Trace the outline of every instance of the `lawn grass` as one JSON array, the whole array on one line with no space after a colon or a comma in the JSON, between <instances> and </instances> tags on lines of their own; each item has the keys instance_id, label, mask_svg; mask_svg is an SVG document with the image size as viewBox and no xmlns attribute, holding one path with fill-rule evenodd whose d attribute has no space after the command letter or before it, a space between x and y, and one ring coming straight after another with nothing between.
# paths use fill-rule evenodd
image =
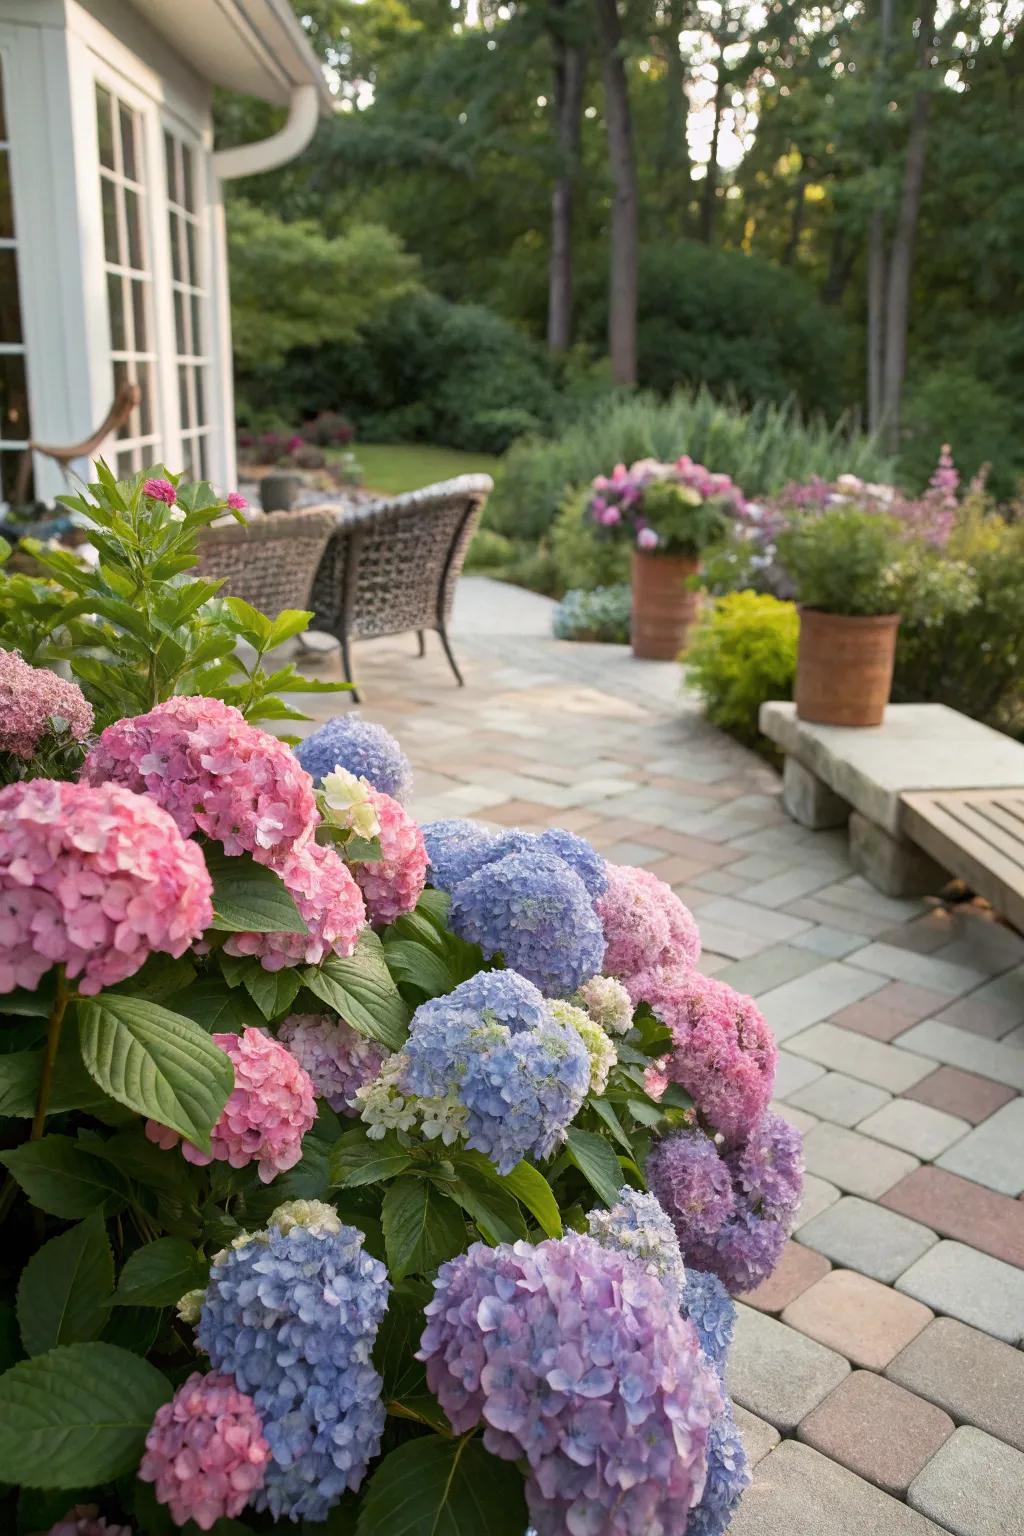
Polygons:
<instances>
[{"instance_id":1,"label":"lawn grass","mask_svg":"<svg viewBox=\"0 0 1024 1536\"><path fill-rule=\"evenodd\" d=\"M365 488L383 495L394 495L413 490L463 474L480 473L494 475L500 461L497 456L418 444L369 444L357 442L354 446L355 456L363 471Z\"/></svg>"}]
</instances>

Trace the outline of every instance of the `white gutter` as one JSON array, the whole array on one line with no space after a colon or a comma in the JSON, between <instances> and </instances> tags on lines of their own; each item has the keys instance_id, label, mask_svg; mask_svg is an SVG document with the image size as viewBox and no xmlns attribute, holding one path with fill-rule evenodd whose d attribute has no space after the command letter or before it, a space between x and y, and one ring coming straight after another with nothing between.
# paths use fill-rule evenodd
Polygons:
<instances>
[{"instance_id":1,"label":"white gutter","mask_svg":"<svg viewBox=\"0 0 1024 1536\"><path fill-rule=\"evenodd\" d=\"M316 84L303 84L292 88L288 117L283 127L276 134L257 142L216 151L212 158L214 171L222 182L257 174L277 168L298 156L311 141L319 121L321 97Z\"/></svg>"}]
</instances>

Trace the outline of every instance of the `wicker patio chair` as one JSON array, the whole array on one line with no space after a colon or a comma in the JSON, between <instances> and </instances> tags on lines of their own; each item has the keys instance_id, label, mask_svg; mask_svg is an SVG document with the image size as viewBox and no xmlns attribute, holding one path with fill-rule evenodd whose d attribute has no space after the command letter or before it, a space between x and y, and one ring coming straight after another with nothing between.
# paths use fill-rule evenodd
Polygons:
<instances>
[{"instance_id":1,"label":"wicker patio chair","mask_svg":"<svg viewBox=\"0 0 1024 1536\"><path fill-rule=\"evenodd\" d=\"M313 509L256 517L244 523L224 522L203 529L199 536L199 571L203 576L224 579L223 596L238 596L272 618L286 608L309 609L314 576L336 526L336 516L328 509Z\"/></svg>"},{"instance_id":2,"label":"wicker patio chair","mask_svg":"<svg viewBox=\"0 0 1024 1536\"><path fill-rule=\"evenodd\" d=\"M352 640L377 638L416 630L419 638L419 655L425 654L424 631L435 629L459 686L464 683L449 640L447 628L458 578L468 546L494 482L487 475L467 475L343 513L315 577L312 600L316 615L311 627L334 635L340 642L346 680L355 685L350 650Z\"/></svg>"}]
</instances>

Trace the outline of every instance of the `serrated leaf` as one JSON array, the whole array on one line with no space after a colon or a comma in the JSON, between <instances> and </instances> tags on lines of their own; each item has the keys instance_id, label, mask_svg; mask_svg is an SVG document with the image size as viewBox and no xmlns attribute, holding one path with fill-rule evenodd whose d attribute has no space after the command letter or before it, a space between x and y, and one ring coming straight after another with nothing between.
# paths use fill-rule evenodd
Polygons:
<instances>
[{"instance_id":1,"label":"serrated leaf","mask_svg":"<svg viewBox=\"0 0 1024 1536\"><path fill-rule=\"evenodd\" d=\"M624 1131L613 1106L605 1097L592 1097L588 1101L591 1108L606 1126L614 1138L625 1150L628 1154L632 1155L632 1146Z\"/></svg>"},{"instance_id":2,"label":"serrated leaf","mask_svg":"<svg viewBox=\"0 0 1024 1536\"><path fill-rule=\"evenodd\" d=\"M397 1281L411 1273L430 1275L446 1260L462 1250L466 1242L465 1223L457 1207L443 1197L430 1180L404 1176L389 1185L382 1205L382 1221L389 1268L393 1280Z\"/></svg>"},{"instance_id":3,"label":"serrated leaf","mask_svg":"<svg viewBox=\"0 0 1024 1536\"><path fill-rule=\"evenodd\" d=\"M548 1237L561 1237L563 1230L562 1221L557 1202L549 1183L542 1173L526 1161L522 1161L506 1175L499 1175L493 1164L480 1153L463 1151L458 1154L457 1163L462 1164L471 1159L478 1171L507 1190L528 1209Z\"/></svg>"},{"instance_id":4,"label":"serrated leaf","mask_svg":"<svg viewBox=\"0 0 1024 1536\"><path fill-rule=\"evenodd\" d=\"M489 1181L472 1167L460 1167L456 1162L460 1176L452 1183L445 1185L445 1192L468 1213L485 1241L493 1246L523 1239L529 1234L516 1197L498 1183Z\"/></svg>"},{"instance_id":5,"label":"serrated leaf","mask_svg":"<svg viewBox=\"0 0 1024 1536\"><path fill-rule=\"evenodd\" d=\"M423 1282L406 1280L392 1290L388 1300L388 1308L379 1328L374 1348L374 1363L383 1378L387 1411L390 1415L427 1425L450 1434L451 1428L446 1416L427 1386L425 1366L414 1358L426 1323L424 1309L433 1294L431 1286Z\"/></svg>"},{"instance_id":6,"label":"serrated leaf","mask_svg":"<svg viewBox=\"0 0 1024 1536\"><path fill-rule=\"evenodd\" d=\"M364 1489L356 1536L493 1536L522 1536L529 1523L522 1475L515 1465L487 1454L479 1440L468 1436L461 1439L428 1435L408 1441L383 1458Z\"/></svg>"},{"instance_id":7,"label":"serrated leaf","mask_svg":"<svg viewBox=\"0 0 1024 1536\"><path fill-rule=\"evenodd\" d=\"M235 1075L230 1061L199 1025L154 1003L110 994L101 994L79 1004L79 1032L83 1059L94 1080L117 1102L176 1131L203 1151L210 1151L210 1134L232 1089Z\"/></svg>"},{"instance_id":8,"label":"serrated leaf","mask_svg":"<svg viewBox=\"0 0 1024 1536\"><path fill-rule=\"evenodd\" d=\"M568 1157L608 1207L616 1205L623 1183L622 1171L617 1157L608 1141L600 1135L575 1128L570 1128L565 1145Z\"/></svg>"},{"instance_id":9,"label":"serrated leaf","mask_svg":"<svg viewBox=\"0 0 1024 1536\"><path fill-rule=\"evenodd\" d=\"M130 1256L121 1272L114 1302L115 1306L158 1307L172 1306L188 1291L205 1285L208 1275L208 1266L192 1245L183 1239L163 1236L145 1245Z\"/></svg>"},{"instance_id":10,"label":"serrated leaf","mask_svg":"<svg viewBox=\"0 0 1024 1536\"><path fill-rule=\"evenodd\" d=\"M109 1104L109 1099L88 1074L83 1064L73 1035L69 1033L62 1043L54 1067L46 1113L53 1115L74 1109L95 1110ZM0 1115L16 1118L32 1118L35 1112L44 1055L40 1049L0 1055Z\"/></svg>"},{"instance_id":11,"label":"serrated leaf","mask_svg":"<svg viewBox=\"0 0 1024 1536\"><path fill-rule=\"evenodd\" d=\"M243 986L262 1015L268 1022L285 1014L293 1002L302 984L299 972L291 967L270 973L257 963L243 973Z\"/></svg>"},{"instance_id":12,"label":"serrated leaf","mask_svg":"<svg viewBox=\"0 0 1024 1536\"><path fill-rule=\"evenodd\" d=\"M335 1187L357 1187L386 1180L405 1172L412 1166L413 1160L408 1153L392 1135L379 1140L370 1140L362 1127L356 1127L343 1135L330 1149L328 1162L331 1184Z\"/></svg>"},{"instance_id":13,"label":"serrated leaf","mask_svg":"<svg viewBox=\"0 0 1024 1536\"><path fill-rule=\"evenodd\" d=\"M204 850L207 865L213 884L214 930L225 932L283 932L305 935L308 931L293 898L275 872L256 862L247 854L229 857L219 847L209 846Z\"/></svg>"},{"instance_id":14,"label":"serrated leaf","mask_svg":"<svg viewBox=\"0 0 1024 1536\"><path fill-rule=\"evenodd\" d=\"M374 863L383 861L383 852L380 837L366 838L355 836L348 836L340 850L347 863Z\"/></svg>"},{"instance_id":15,"label":"serrated leaf","mask_svg":"<svg viewBox=\"0 0 1024 1536\"><path fill-rule=\"evenodd\" d=\"M236 1033L255 1021L253 1011L244 998L239 996L226 982L213 975L198 981L167 999L167 1005L171 1011L191 1019L209 1032Z\"/></svg>"},{"instance_id":16,"label":"serrated leaf","mask_svg":"<svg viewBox=\"0 0 1024 1536\"><path fill-rule=\"evenodd\" d=\"M24 1347L29 1356L39 1355L56 1346L89 1341L98 1338L107 1322L113 1287L113 1260L102 1217L98 1213L45 1243L26 1264L19 1281L17 1303L18 1318Z\"/></svg>"},{"instance_id":17,"label":"serrated leaf","mask_svg":"<svg viewBox=\"0 0 1024 1536\"><path fill-rule=\"evenodd\" d=\"M415 988L429 998L445 995L452 990L457 984L444 958L433 949L414 940L397 938L384 943L384 954L388 969L397 981Z\"/></svg>"},{"instance_id":18,"label":"serrated leaf","mask_svg":"<svg viewBox=\"0 0 1024 1536\"><path fill-rule=\"evenodd\" d=\"M302 975L303 985L360 1033L395 1050L400 1049L406 1038L410 1011L402 999L387 967L379 938L368 929L362 931L356 950L351 957L330 956L318 966L306 968Z\"/></svg>"},{"instance_id":19,"label":"serrated leaf","mask_svg":"<svg viewBox=\"0 0 1024 1536\"><path fill-rule=\"evenodd\" d=\"M147 1361L108 1343L70 1344L16 1365L0 1376L0 1481L37 1488L74 1488L104 1483L138 1466L146 1435L156 1411L173 1394L170 1382Z\"/></svg>"},{"instance_id":20,"label":"serrated leaf","mask_svg":"<svg viewBox=\"0 0 1024 1536\"><path fill-rule=\"evenodd\" d=\"M129 1199L131 1189L119 1169L90 1154L87 1144L65 1136L50 1135L0 1154L0 1161L6 1165L33 1205L52 1215L66 1219L77 1219L98 1211L108 1215L121 1208Z\"/></svg>"}]
</instances>

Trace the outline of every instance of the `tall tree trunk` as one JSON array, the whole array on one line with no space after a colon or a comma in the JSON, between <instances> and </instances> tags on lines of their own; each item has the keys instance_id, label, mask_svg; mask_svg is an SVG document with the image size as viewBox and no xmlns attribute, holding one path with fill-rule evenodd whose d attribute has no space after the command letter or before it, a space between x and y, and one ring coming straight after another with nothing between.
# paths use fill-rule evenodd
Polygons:
<instances>
[{"instance_id":1,"label":"tall tree trunk","mask_svg":"<svg viewBox=\"0 0 1024 1536\"><path fill-rule=\"evenodd\" d=\"M719 38L716 91L714 101L714 122L707 171L701 199L700 238L707 245L713 241L718 189L718 150L722 115L725 102L725 88L723 46Z\"/></svg>"},{"instance_id":2,"label":"tall tree trunk","mask_svg":"<svg viewBox=\"0 0 1024 1536\"><path fill-rule=\"evenodd\" d=\"M662 142L658 158L661 185L664 202L664 223L676 234L686 228L692 188L691 167L687 137L689 103L686 91L687 68L680 49L680 35L688 12L688 0L667 0L664 30L665 90Z\"/></svg>"},{"instance_id":3,"label":"tall tree trunk","mask_svg":"<svg viewBox=\"0 0 1024 1536\"><path fill-rule=\"evenodd\" d=\"M554 107L557 165L551 196L551 211L547 338L549 350L554 353L564 352L571 346L573 314L573 259L572 236L576 177L578 172L582 112L586 71L585 49L566 39L562 17L566 0L548 0L552 17L551 33L554 77Z\"/></svg>"},{"instance_id":4,"label":"tall tree trunk","mask_svg":"<svg viewBox=\"0 0 1024 1536\"><path fill-rule=\"evenodd\" d=\"M622 50L622 35L616 0L595 0L597 33L600 44L610 171L613 187L610 238L609 309L609 349L612 377L615 384L630 385L637 381L638 189L628 86Z\"/></svg>"},{"instance_id":5,"label":"tall tree trunk","mask_svg":"<svg viewBox=\"0 0 1024 1536\"><path fill-rule=\"evenodd\" d=\"M821 296L824 303L830 306L837 306L842 299L853 271L856 254L856 247L842 227L838 225L833 231L828 268Z\"/></svg>"},{"instance_id":6,"label":"tall tree trunk","mask_svg":"<svg viewBox=\"0 0 1024 1536\"><path fill-rule=\"evenodd\" d=\"M909 318L909 299L917 225L926 163L931 97L931 91L924 89L917 91L913 103L900 202L889 262L882 409L882 426L891 452L898 449ZM918 66L921 70L929 69L934 59L935 0L923 0L919 17Z\"/></svg>"},{"instance_id":7,"label":"tall tree trunk","mask_svg":"<svg viewBox=\"0 0 1024 1536\"><path fill-rule=\"evenodd\" d=\"M876 199L869 224L867 256L867 396L869 432L876 433L881 429L883 413L883 386L886 322L886 243L885 210ZM894 0L880 0L879 20L880 24L879 52L874 93L874 133L876 166L880 163L883 151L882 138L888 91L888 73L893 25Z\"/></svg>"}]
</instances>

